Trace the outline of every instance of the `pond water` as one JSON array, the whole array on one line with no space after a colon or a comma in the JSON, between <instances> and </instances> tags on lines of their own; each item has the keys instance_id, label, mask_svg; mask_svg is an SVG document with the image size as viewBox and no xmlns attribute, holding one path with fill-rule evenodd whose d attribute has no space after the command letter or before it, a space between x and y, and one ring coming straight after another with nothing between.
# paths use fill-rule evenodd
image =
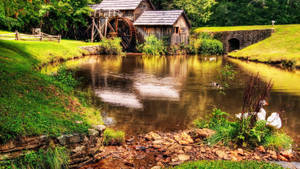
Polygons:
<instances>
[{"instance_id":1,"label":"pond water","mask_svg":"<svg viewBox=\"0 0 300 169\"><path fill-rule=\"evenodd\" d=\"M192 126L194 120L208 115L215 106L231 114L239 113L241 111L244 88L246 82L251 74L260 73L262 81L267 82L273 78L274 86L268 101L270 106L264 107L268 113L282 111L284 128L293 136L297 143L299 143L300 137L298 136L300 127L300 72L289 72L263 64L251 63L214 56L180 56L158 57L132 56L121 57L103 56L95 56L82 59L66 62L67 67L74 69L78 77L82 79L83 83L80 90L85 90L92 91L95 96L95 105L101 107L103 119L105 124L113 128L125 131L127 135L135 135L157 130L162 131L171 131L185 129ZM217 88L212 86L211 83L217 81L219 70L228 63L232 63L234 69L237 73L235 80L230 84L230 88L225 90L225 95L219 92Z\"/></svg>"}]
</instances>

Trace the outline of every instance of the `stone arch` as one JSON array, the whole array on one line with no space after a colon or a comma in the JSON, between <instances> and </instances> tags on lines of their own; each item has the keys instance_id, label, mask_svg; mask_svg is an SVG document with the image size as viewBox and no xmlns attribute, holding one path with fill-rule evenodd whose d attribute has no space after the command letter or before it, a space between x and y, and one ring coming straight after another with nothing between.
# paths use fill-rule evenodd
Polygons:
<instances>
[{"instance_id":1,"label":"stone arch","mask_svg":"<svg viewBox=\"0 0 300 169\"><path fill-rule=\"evenodd\" d=\"M228 52L229 52L240 49L241 46L240 41L238 38L232 38L228 40Z\"/></svg>"}]
</instances>

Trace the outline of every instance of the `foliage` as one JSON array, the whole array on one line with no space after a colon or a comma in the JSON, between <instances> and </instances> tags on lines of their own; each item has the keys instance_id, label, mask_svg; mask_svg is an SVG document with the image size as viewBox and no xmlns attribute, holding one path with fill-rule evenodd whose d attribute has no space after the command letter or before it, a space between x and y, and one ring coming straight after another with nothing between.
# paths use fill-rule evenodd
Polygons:
<instances>
[{"instance_id":1,"label":"foliage","mask_svg":"<svg viewBox=\"0 0 300 169\"><path fill-rule=\"evenodd\" d=\"M53 148L50 148L46 150L40 149L36 152L34 151L30 151L26 152L26 154L16 159L1 162L0 165L0 169L35 169L39 168L58 169L67 168L68 166L68 162L69 158L67 150L63 147L57 147Z\"/></svg>"},{"instance_id":2,"label":"foliage","mask_svg":"<svg viewBox=\"0 0 300 169\"><path fill-rule=\"evenodd\" d=\"M120 38L108 39L104 38L106 39L102 39L99 43L100 51L101 54L118 55L120 55L124 52L121 51L123 50L121 44L121 40Z\"/></svg>"},{"instance_id":3,"label":"foliage","mask_svg":"<svg viewBox=\"0 0 300 169\"><path fill-rule=\"evenodd\" d=\"M281 149L290 148L292 144L292 139L285 134L281 132L272 130L273 129L266 125L266 121L257 121L253 127L251 127L250 122L251 117L241 120L238 119L233 121L229 121L228 118L229 115L225 112L223 112L219 109L213 109L212 113L208 119L196 120L194 123L197 128L209 128L216 131L216 134L207 139L207 144L212 145L222 142L224 144L236 144L244 146L250 146L255 147L261 145L272 148Z\"/></svg>"},{"instance_id":4,"label":"foliage","mask_svg":"<svg viewBox=\"0 0 300 169\"><path fill-rule=\"evenodd\" d=\"M212 8L216 3L216 1L214 0L174 0L173 2L174 8L180 9L184 9L186 11L188 18L189 18L193 21L192 24L194 26L199 26L199 23L207 23L210 19L210 18L213 13Z\"/></svg>"},{"instance_id":5,"label":"foliage","mask_svg":"<svg viewBox=\"0 0 300 169\"><path fill-rule=\"evenodd\" d=\"M141 51L145 54L148 55L157 56L164 55L166 53L166 49L163 41L156 38L156 36L152 35L149 36L145 38L145 43L140 45L138 48Z\"/></svg>"},{"instance_id":6,"label":"foliage","mask_svg":"<svg viewBox=\"0 0 300 169\"><path fill-rule=\"evenodd\" d=\"M279 166L280 165L265 162L249 161L234 162L232 161L217 161L209 160L211 161L203 160L202 161L188 162L175 167L173 168L176 169L198 169L202 168L209 169L223 168L234 169L258 169L256 168L265 169L283 169L283 167Z\"/></svg>"},{"instance_id":7,"label":"foliage","mask_svg":"<svg viewBox=\"0 0 300 169\"><path fill-rule=\"evenodd\" d=\"M226 89L230 87L230 81L234 80L236 73L236 72L232 67L230 64L227 64L223 67L222 67L219 73L218 79L218 83L221 84L222 87L220 88L219 89L221 93L225 94L224 89Z\"/></svg>"},{"instance_id":8,"label":"foliage","mask_svg":"<svg viewBox=\"0 0 300 169\"><path fill-rule=\"evenodd\" d=\"M109 129L109 128L105 130L103 135L104 139L104 145L118 145L122 144L125 140L125 133L122 131L116 131L112 129Z\"/></svg>"},{"instance_id":9,"label":"foliage","mask_svg":"<svg viewBox=\"0 0 300 169\"><path fill-rule=\"evenodd\" d=\"M263 144L266 148L267 147L275 149L280 149L278 150L285 149L291 149L292 147L293 141L291 137L284 133L277 132L271 135L267 135Z\"/></svg>"},{"instance_id":10,"label":"foliage","mask_svg":"<svg viewBox=\"0 0 300 169\"><path fill-rule=\"evenodd\" d=\"M189 53L194 54L203 54L216 55L223 54L223 44L219 40L213 39L213 38L210 34L206 33L201 33L196 37L198 38L193 38L190 40L189 49Z\"/></svg>"},{"instance_id":11,"label":"foliage","mask_svg":"<svg viewBox=\"0 0 300 169\"><path fill-rule=\"evenodd\" d=\"M61 85L64 90L67 91L74 89L78 84L79 83L74 77L71 71L68 71L65 65L62 65L57 72L57 74L53 76L54 80L55 80L63 84L64 85Z\"/></svg>"}]
</instances>

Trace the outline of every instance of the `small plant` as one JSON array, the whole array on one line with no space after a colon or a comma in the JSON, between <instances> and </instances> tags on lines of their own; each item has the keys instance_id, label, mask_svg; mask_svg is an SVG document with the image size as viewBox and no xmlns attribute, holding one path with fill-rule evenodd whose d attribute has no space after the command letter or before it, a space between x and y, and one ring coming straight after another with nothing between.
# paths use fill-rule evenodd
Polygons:
<instances>
[{"instance_id":1,"label":"small plant","mask_svg":"<svg viewBox=\"0 0 300 169\"><path fill-rule=\"evenodd\" d=\"M222 87L220 88L219 89L220 92L224 94L225 94L224 90L230 87L230 81L234 80L235 78L236 72L230 64L227 64L220 70L218 78L219 84L221 84Z\"/></svg>"},{"instance_id":2,"label":"small plant","mask_svg":"<svg viewBox=\"0 0 300 169\"><path fill-rule=\"evenodd\" d=\"M286 149L291 149L292 147L293 141L291 137L284 133L276 132L274 134L270 134L266 136L263 145L266 147L275 149L279 150Z\"/></svg>"},{"instance_id":3,"label":"small plant","mask_svg":"<svg viewBox=\"0 0 300 169\"><path fill-rule=\"evenodd\" d=\"M57 74L53 76L55 80L59 82L64 85L60 85L60 87L66 90L69 90L66 88L73 89L77 86L79 82L75 79L72 72L68 71L65 65L64 65L62 66L58 69Z\"/></svg>"},{"instance_id":4,"label":"small plant","mask_svg":"<svg viewBox=\"0 0 300 169\"><path fill-rule=\"evenodd\" d=\"M166 48L163 41L156 38L156 36L152 35L151 35L147 37L146 36L145 43L138 46L138 49L143 53L147 55L158 56L164 55L166 52Z\"/></svg>"},{"instance_id":5,"label":"small plant","mask_svg":"<svg viewBox=\"0 0 300 169\"><path fill-rule=\"evenodd\" d=\"M116 131L112 129L106 129L104 132L104 142L103 140L104 145L121 145L125 140L125 133L122 131Z\"/></svg>"},{"instance_id":6,"label":"small plant","mask_svg":"<svg viewBox=\"0 0 300 169\"><path fill-rule=\"evenodd\" d=\"M282 60L282 67L286 69L293 70L296 68L296 60Z\"/></svg>"},{"instance_id":7,"label":"small plant","mask_svg":"<svg viewBox=\"0 0 300 169\"><path fill-rule=\"evenodd\" d=\"M100 52L102 54L115 55L119 55L123 54L123 49L121 45L121 39L119 38L107 39L105 38L101 40L99 44Z\"/></svg>"}]
</instances>

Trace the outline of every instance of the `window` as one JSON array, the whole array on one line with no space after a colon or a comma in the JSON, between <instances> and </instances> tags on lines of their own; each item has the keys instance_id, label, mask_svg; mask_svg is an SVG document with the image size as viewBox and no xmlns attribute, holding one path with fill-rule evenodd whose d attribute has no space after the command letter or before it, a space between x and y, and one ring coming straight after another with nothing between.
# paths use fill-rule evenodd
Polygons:
<instances>
[{"instance_id":1,"label":"window","mask_svg":"<svg viewBox=\"0 0 300 169\"><path fill-rule=\"evenodd\" d=\"M179 27L175 27L175 33L178 34L179 32Z\"/></svg>"}]
</instances>

